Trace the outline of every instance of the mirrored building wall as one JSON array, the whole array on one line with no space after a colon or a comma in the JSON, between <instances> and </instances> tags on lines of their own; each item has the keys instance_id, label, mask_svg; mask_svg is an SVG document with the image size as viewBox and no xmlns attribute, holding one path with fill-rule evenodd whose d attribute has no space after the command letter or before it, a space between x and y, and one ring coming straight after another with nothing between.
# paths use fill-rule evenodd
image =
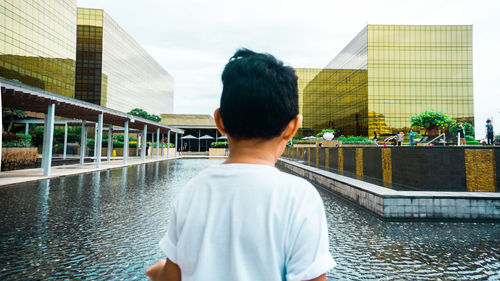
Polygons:
<instances>
[{"instance_id":1,"label":"mirrored building wall","mask_svg":"<svg viewBox=\"0 0 500 281\"><path fill-rule=\"evenodd\" d=\"M446 26L424 25L367 25L304 89L302 104L304 118L303 131L311 136L325 128L341 129L343 135L356 135L371 136L375 130L380 134L385 135L408 130L411 116L426 110L439 111L446 113L452 118L462 122L473 122L472 37L472 25L452 25Z\"/></svg>"},{"instance_id":2,"label":"mirrored building wall","mask_svg":"<svg viewBox=\"0 0 500 281\"><path fill-rule=\"evenodd\" d=\"M17 80L24 84L67 96L74 97L75 81L76 18L76 0L44 1L25 1L3 0L0 3L0 77Z\"/></svg>"},{"instance_id":3,"label":"mirrored building wall","mask_svg":"<svg viewBox=\"0 0 500 281\"><path fill-rule=\"evenodd\" d=\"M399 130L406 130L410 125L410 117L426 110L445 112L453 119L474 124L473 119L472 37L472 25L368 25L368 96L369 112L375 117L370 119L369 132L380 130L382 134L387 133L394 133ZM387 125L387 130L381 130L381 120Z\"/></svg>"},{"instance_id":4,"label":"mirrored building wall","mask_svg":"<svg viewBox=\"0 0 500 281\"><path fill-rule=\"evenodd\" d=\"M134 108L141 108L152 114L168 113L173 112L173 95L174 79L132 38L106 13L101 9L78 8L77 66L76 83L76 97L91 102L122 111L127 112Z\"/></svg>"}]
</instances>

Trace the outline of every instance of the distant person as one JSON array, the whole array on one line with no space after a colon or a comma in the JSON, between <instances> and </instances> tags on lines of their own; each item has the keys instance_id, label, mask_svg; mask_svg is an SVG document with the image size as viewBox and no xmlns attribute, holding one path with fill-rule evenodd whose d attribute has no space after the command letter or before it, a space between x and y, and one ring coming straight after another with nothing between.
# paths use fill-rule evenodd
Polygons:
<instances>
[{"instance_id":1,"label":"distant person","mask_svg":"<svg viewBox=\"0 0 500 281\"><path fill-rule=\"evenodd\" d=\"M279 171L274 165L300 126L302 121L298 106L297 77L293 68L286 66L271 55L243 49L237 51L224 68L222 76L223 87L220 106L213 114L219 132L227 134L230 153L228 159L221 164L210 167L189 181L179 194L174 203L167 233L159 243L168 258L160 261L145 273L154 280L322 280L326 280L326 274L335 264L329 252L328 228L323 203L318 191L304 179Z\"/></svg>"},{"instance_id":2,"label":"distant person","mask_svg":"<svg viewBox=\"0 0 500 281\"><path fill-rule=\"evenodd\" d=\"M409 135L410 141L410 146L415 146L415 137L416 133L412 130L414 129L410 129Z\"/></svg>"},{"instance_id":3,"label":"distant person","mask_svg":"<svg viewBox=\"0 0 500 281\"><path fill-rule=\"evenodd\" d=\"M150 146L148 142L146 140L146 148L145 155L148 156L149 148Z\"/></svg>"},{"instance_id":4,"label":"distant person","mask_svg":"<svg viewBox=\"0 0 500 281\"><path fill-rule=\"evenodd\" d=\"M487 144L490 145L494 145L494 129L492 123L492 122L489 118L486 123L487 123L485 127L486 127L486 132Z\"/></svg>"},{"instance_id":5,"label":"distant person","mask_svg":"<svg viewBox=\"0 0 500 281\"><path fill-rule=\"evenodd\" d=\"M464 146L465 145L466 145L465 133L465 129L461 123L460 123L457 128L457 135L460 141L460 145Z\"/></svg>"},{"instance_id":6,"label":"distant person","mask_svg":"<svg viewBox=\"0 0 500 281\"><path fill-rule=\"evenodd\" d=\"M404 138L404 134L401 130L398 135L397 133L397 144L398 146L402 146L402 145Z\"/></svg>"},{"instance_id":7,"label":"distant person","mask_svg":"<svg viewBox=\"0 0 500 281\"><path fill-rule=\"evenodd\" d=\"M375 145L378 145L377 140L378 140L378 136L376 131L374 131L374 135L373 140Z\"/></svg>"}]
</instances>

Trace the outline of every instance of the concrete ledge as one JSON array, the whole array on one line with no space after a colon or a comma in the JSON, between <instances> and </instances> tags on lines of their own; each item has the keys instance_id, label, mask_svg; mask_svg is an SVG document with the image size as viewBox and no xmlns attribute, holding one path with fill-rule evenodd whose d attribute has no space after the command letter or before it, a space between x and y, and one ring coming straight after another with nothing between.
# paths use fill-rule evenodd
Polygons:
<instances>
[{"instance_id":1,"label":"concrete ledge","mask_svg":"<svg viewBox=\"0 0 500 281\"><path fill-rule=\"evenodd\" d=\"M280 158L277 164L279 168L305 178L316 184L320 185L379 216L388 220L465 220L500 221L500 194L489 192L438 192L398 191L358 180L292 161Z\"/></svg>"}]
</instances>

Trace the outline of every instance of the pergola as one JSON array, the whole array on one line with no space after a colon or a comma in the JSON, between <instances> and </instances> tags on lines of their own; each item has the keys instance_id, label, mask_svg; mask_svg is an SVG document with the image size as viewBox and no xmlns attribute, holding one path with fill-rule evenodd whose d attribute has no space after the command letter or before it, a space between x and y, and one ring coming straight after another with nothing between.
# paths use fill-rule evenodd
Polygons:
<instances>
[{"instance_id":1,"label":"pergola","mask_svg":"<svg viewBox=\"0 0 500 281\"><path fill-rule=\"evenodd\" d=\"M45 176L49 176L52 159L52 149L56 111L58 116L71 119L82 120L82 125L80 162L83 166L84 156L84 151L86 151L87 129L88 121L96 123L96 133L95 144L101 144L102 140L103 124L110 126L109 133L112 135L112 126L124 127L124 139L129 140L129 130L134 129L142 131L141 152L141 158L145 162L146 152L146 138L148 131L153 133L156 138L156 157L159 158L159 151L160 135L167 134L169 143L171 133L175 133L175 149L177 154L178 133L183 135L184 131L178 128L153 121L108 108L36 88L17 82L7 80L0 78L1 97L0 104L3 107L8 107L45 114L44 123L44 130L42 160L42 166ZM101 161L101 145L96 145L95 156L96 154L96 167L100 169ZM128 157L128 145L124 145L123 163L127 163ZM112 145L112 136L108 144L108 154ZM1 135L0 137L0 151L1 149ZM169 153L167 149L167 158Z\"/></svg>"}]
</instances>

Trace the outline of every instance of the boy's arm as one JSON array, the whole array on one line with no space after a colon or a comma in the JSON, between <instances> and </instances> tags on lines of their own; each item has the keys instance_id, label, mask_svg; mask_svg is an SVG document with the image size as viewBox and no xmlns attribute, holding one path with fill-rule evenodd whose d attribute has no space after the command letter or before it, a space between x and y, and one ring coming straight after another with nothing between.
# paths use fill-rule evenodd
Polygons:
<instances>
[{"instance_id":1,"label":"boy's arm","mask_svg":"<svg viewBox=\"0 0 500 281\"><path fill-rule=\"evenodd\" d=\"M151 278L152 281L181 281L181 271L178 265L168 259L166 260L160 260L154 265L146 271L146 275Z\"/></svg>"}]
</instances>

